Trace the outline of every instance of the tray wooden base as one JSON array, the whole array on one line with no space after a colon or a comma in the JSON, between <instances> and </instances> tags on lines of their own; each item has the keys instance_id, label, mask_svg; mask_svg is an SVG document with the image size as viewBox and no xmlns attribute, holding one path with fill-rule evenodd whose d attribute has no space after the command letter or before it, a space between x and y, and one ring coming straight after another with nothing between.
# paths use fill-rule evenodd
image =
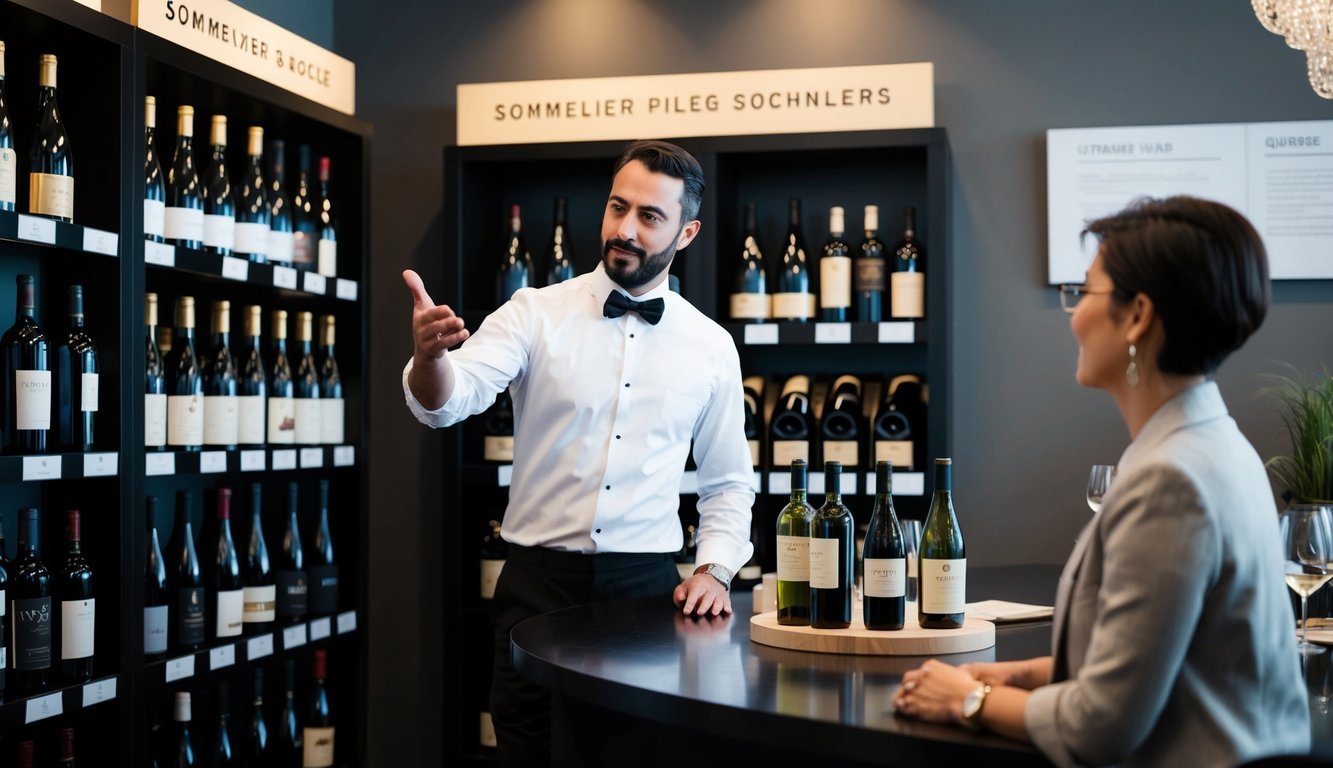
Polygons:
<instances>
[{"instance_id":1,"label":"tray wooden base","mask_svg":"<svg viewBox=\"0 0 1333 768\"><path fill-rule=\"evenodd\" d=\"M995 625L989 621L965 616L963 628L952 630L924 629L917 624L915 603L908 603L904 628L897 631L874 631L865 629L859 607L854 605L851 625L845 629L817 629L807 626L791 626L778 624L775 612L755 614L750 619L750 636L752 641L766 645L794 650L827 653L875 655L935 655L970 652L992 647L995 643Z\"/></svg>"}]
</instances>

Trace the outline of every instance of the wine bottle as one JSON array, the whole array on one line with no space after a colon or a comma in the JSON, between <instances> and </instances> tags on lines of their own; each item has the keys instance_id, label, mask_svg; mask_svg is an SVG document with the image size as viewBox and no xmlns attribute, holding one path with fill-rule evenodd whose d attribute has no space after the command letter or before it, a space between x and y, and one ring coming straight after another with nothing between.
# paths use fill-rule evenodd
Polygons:
<instances>
[{"instance_id":1,"label":"wine bottle","mask_svg":"<svg viewBox=\"0 0 1333 768\"><path fill-rule=\"evenodd\" d=\"M308 577L305 567L303 550L299 534L298 513L298 486L295 481L288 484L288 517L275 572L275 580L277 587L277 617L280 622L288 624L300 623L307 614L309 602Z\"/></svg>"},{"instance_id":2,"label":"wine bottle","mask_svg":"<svg viewBox=\"0 0 1333 768\"><path fill-rule=\"evenodd\" d=\"M12 566L5 552L4 533L4 515L0 510L0 703L4 703L7 683L6 673L11 664L10 645L12 634L12 616L9 610L9 594Z\"/></svg>"},{"instance_id":3,"label":"wine bottle","mask_svg":"<svg viewBox=\"0 0 1333 768\"><path fill-rule=\"evenodd\" d=\"M60 678L67 683L86 682L92 678L93 672L96 608L94 572L81 547L81 518L78 510L69 510L66 514L66 533L67 551L63 566L57 571L54 592L60 604L58 617L61 643Z\"/></svg>"},{"instance_id":4,"label":"wine bottle","mask_svg":"<svg viewBox=\"0 0 1333 768\"><path fill-rule=\"evenodd\" d=\"M801 225L801 205L799 197L789 200L789 221L781 264L772 300L772 316L778 320L806 322L815 316L815 296L811 291L810 275L806 248Z\"/></svg>"},{"instance_id":5,"label":"wine bottle","mask_svg":"<svg viewBox=\"0 0 1333 768\"><path fill-rule=\"evenodd\" d=\"M803 460L797 459L790 462L791 484L790 498L779 514L776 525L776 540L777 562L776 589L777 621L785 625L810 625L810 547L812 526L815 511L807 502L807 463Z\"/></svg>"},{"instance_id":6,"label":"wine bottle","mask_svg":"<svg viewBox=\"0 0 1333 768\"><path fill-rule=\"evenodd\" d=\"M93 449L99 395L98 358L96 346L86 330L83 311L83 288L79 285L70 285L68 291L67 331L55 353L57 433L60 449L67 451L89 452Z\"/></svg>"},{"instance_id":7,"label":"wine bottle","mask_svg":"<svg viewBox=\"0 0 1333 768\"><path fill-rule=\"evenodd\" d=\"M19 744L17 752L18 756L18 768L34 768L34 742L30 739L23 739Z\"/></svg>"},{"instance_id":8,"label":"wine bottle","mask_svg":"<svg viewBox=\"0 0 1333 768\"><path fill-rule=\"evenodd\" d=\"M217 699L217 722L213 739L212 758L211 764L212 768L229 768L235 765L235 756L232 744L230 729L230 697L229 684L226 678L222 678L217 683L216 693Z\"/></svg>"},{"instance_id":9,"label":"wine bottle","mask_svg":"<svg viewBox=\"0 0 1333 768\"><path fill-rule=\"evenodd\" d=\"M234 231L234 252L236 256L257 263L265 263L267 259L271 215L263 169L263 127L252 126L248 128L246 170L242 176L236 200L236 223Z\"/></svg>"},{"instance_id":10,"label":"wine bottle","mask_svg":"<svg viewBox=\"0 0 1333 768\"><path fill-rule=\"evenodd\" d=\"M257 305L250 305L245 308L246 343L240 354L240 373L238 381L237 418L237 438L239 446L260 447L265 443L266 421L267 379L261 350L261 336L262 308Z\"/></svg>"},{"instance_id":11,"label":"wine bottle","mask_svg":"<svg viewBox=\"0 0 1333 768\"><path fill-rule=\"evenodd\" d=\"M507 544L502 537L501 520L492 519L487 522L481 544L480 559L480 597L486 600L493 599L496 585L507 558Z\"/></svg>"},{"instance_id":12,"label":"wine bottle","mask_svg":"<svg viewBox=\"0 0 1333 768\"><path fill-rule=\"evenodd\" d=\"M4 62L5 44L0 40L0 210L12 212L16 210L18 168L5 92L5 77Z\"/></svg>"},{"instance_id":13,"label":"wine bottle","mask_svg":"<svg viewBox=\"0 0 1333 768\"><path fill-rule=\"evenodd\" d=\"M314 539L314 544L309 571L309 612L314 615L330 615L337 612L339 600L338 596L339 590L338 567L334 554L329 521L329 481L322 478L319 482L319 501L320 519Z\"/></svg>"},{"instance_id":14,"label":"wine bottle","mask_svg":"<svg viewBox=\"0 0 1333 768\"><path fill-rule=\"evenodd\" d=\"M36 322L34 280L31 275L19 274L17 278L16 320L0 340L4 353L3 389L5 398L6 424L5 434L8 452L20 454L38 454L46 452L51 419L52 378L49 364L47 340Z\"/></svg>"},{"instance_id":15,"label":"wine bottle","mask_svg":"<svg viewBox=\"0 0 1333 768\"><path fill-rule=\"evenodd\" d=\"M304 445L318 445L323 437L321 392L319 372L313 349L313 313L304 311L297 314L297 371L293 381L293 388L295 411L295 426L294 443Z\"/></svg>"},{"instance_id":16,"label":"wine bottle","mask_svg":"<svg viewBox=\"0 0 1333 768\"><path fill-rule=\"evenodd\" d=\"M820 269L820 290L821 320L825 322L846 322L851 304L852 263L850 246L843 240L845 229L845 214L842 206L833 206L829 214L829 239L825 244L819 261Z\"/></svg>"},{"instance_id":17,"label":"wine bottle","mask_svg":"<svg viewBox=\"0 0 1333 768\"><path fill-rule=\"evenodd\" d=\"M746 376L743 381L743 393L745 414L744 429L750 448L753 468L758 469L762 466L762 447L764 428L763 420L765 379L762 375Z\"/></svg>"},{"instance_id":18,"label":"wine bottle","mask_svg":"<svg viewBox=\"0 0 1333 768\"><path fill-rule=\"evenodd\" d=\"M144 654L150 658L159 658L166 653L168 645L169 596L166 565L161 551L156 525L158 498L150 495L146 497L148 543L144 599Z\"/></svg>"},{"instance_id":19,"label":"wine bottle","mask_svg":"<svg viewBox=\"0 0 1333 768\"><path fill-rule=\"evenodd\" d=\"M841 500L842 465L835 461L825 461L825 502L815 512L811 527L810 552L810 606L811 626L816 628L839 629L849 627L851 619L854 572L853 532L854 522L851 513Z\"/></svg>"},{"instance_id":20,"label":"wine bottle","mask_svg":"<svg viewBox=\"0 0 1333 768\"><path fill-rule=\"evenodd\" d=\"M267 765L270 757L268 731L264 709L264 677L262 667L255 666L253 670L253 696L248 741L246 753L249 766L260 766Z\"/></svg>"},{"instance_id":21,"label":"wine bottle","mask_svg":"<svg viewBox=\"0 0 1333 768\"><path fill-rule=\"evenodd\" d=\"M859 246L854 263L854 290L856 301L856 319L861 322L876 323L882 321L882 309L886 278L885 248L878 236L878 205L866 205L864 211L864 225L865 235Z\"/></svg>"},{"instance_id":22,"label":"wine bottle","mask_svg":"<svg viewBox=\"0 0 1333 768\"><path fill-rule=\"evenodd\" d=\"M956 516L952 500L952 462L950 458L936 458L935 463L935 485L932 501L923 526L918 558L919 578L918 620L922 628L942 629L962 628L964 622L966 583L966 556L963 535Z\"/></svg>"},{"instance_id":23,"label":"wine bottle","mask_svg":"<svg viewBox=\"0 0 1333 768\"><path fill-rule=\"evenodd\" d=\"M891 306L891 316L895 318L924 318L925 297L924 288L925 280L921 265L925 256L924 250L915 239L915 210L912 206L904 209L904 228L902 239L895 248L894 271L890 276Z\"/></svg>"},{"instance_id":24,"label":"wine bottle","mask_svg":"<svg viewBox=\"0 0 1333 768\"><path fill-rule=\"evenodd\" d=\"M332 720L329 698L325 682L327 674L327 660L325 648L316 648L313 655L313 680L310 693L310 704L302 735L303 753L303 765L307 768L326 768L334 765L334 744L335 730Z\"/></svg>"},{"instance_id":25,"label":"wine bottle","mask_svg":"<svg viewBox=\"0 0 1333 768\"><path fill-rule=\"evenodd\" d=\"M862 383L858 377L851 375L842 375L835 380L824 401L820 422L820 435L822 442L823 457L825 461L837 461L845 467L862 467L861 447L866 431L865 420L862 408Z\"/></svg>"},{"instance_id":26,"label":"wine bottle","mask_svg":"<svg viewBox=\"0 0 1333 768\"><path fill-rule=\"evenodd\" d=\"M165 382L165 366L156 338L158 319L158 297L156 293L147 293L145 297L145 323L146 327L145 350L145 376L144 403L145 447L149 450L165 450L167 439L167 392Z\"/></svg>"},{"instance_id":27,"label":"wine bottle","mask_svg":"<svg viewBox=\"0 0 1333 768\"><path fill-rule=\"evenodd\" d=\"M272 315L271 332L273 339L273 347L269 364L270 379L267 406L267 440L272 445L290 445L295 443L296 425L295 387L287 352L287 310L275 310Z\"/></svg>"},{"instance_id":28,"label":"wine bottle","mask_svg":"<svg viewBox=\"0 0 1333 768\"><path fill-rule=\"evenodd\" d=\"M239 563L231 531L230 514L232 490L221 486L217 491L216 512L217 529L212 564L212 579L208 586L209 596L213 605L211 637L219 638L234 637L242 634L243 624L243 585Z\"/></svg>"},{"instance_id":29,"label":"wine bottle","mask_svg":"<svg viewBox=\"0 0 1333 768\"><path fill-rule=\"evenodd\" d=\"M20 511L19 536L17 557L13 564L9 590L9 606L13 624L13 665L14 677L10 689L21 694L32 694L46 689L50 682L50 670L52 663L52 615L51 574L40 558L39 525L38 509L28 508Z\"/></svg>"},{"instance_id":30,"label":"wine bottle","mask_svg":"<svg viewBox=\"0 0 1333 768\"><path fill-rule=\"evenodd\" d=\"M912 374L905 374L893 377L884 388L873 423L874 461L890 461L895 467L913 469L925 463L917 457L924 456L924 402L923 387L920 377Z\"/></svg>"},{"instance_id":31,"label":"wine bottle","mask_svg":"<svg viewBox=\"0 0 1333 768\"><path fill-rule=\"evenodd\" d=\"M282 140L275 139L270 144L269 154L271 161L270 172L267 179L268 185L267 199L270 212L267 256L268 260L287 266L294 266L294 223L290 201L287 196L284 182L285 166L285 146Z\"/></svg>"},{"instance_id":32,"label":"wine bottle","mask_svg":"<svg viewBox=\"0 0 1333 768\"><path fill-rule=\"evenodd\" d=\"M144 167L145 193L143 204L143 229L146 240L161 243L165 241L165 205L166 197L165 182L156 145L156 99L152 96L145 96L145 163Z\"/></svg>"},{"instance_id":33,"label":"wine bottle","mask_svg":"<svg viewBox=\"0 0 1333 768\"><path fill-rule=\"evenodd\" d=\"M177 134L174 156L167 178L164 232L167 242L188 248L197 249L201 247L204 234L204 207L203 194L195 163L192 144L193 139L194 107L187 105L178 106Z\"/></svg>"},{"instance_id":34,"label":"wine bottle","mask_svg":"<svg viewBox=\"0 0 1333 768\"><path fill-rule=\"evenodd\" d=\"M203 247L205 251L227 256L232 254L235 238L236 209L226 159L227 137L227 118L223 115L215 115L211 118L210 135L210 156L205 170L202 192L204 198Z\"/></svg>"},{"instance_id":35,"label":"wine bottle","mask_svg":"<svg viewBox=\"0 0 1333 768\"><path fill-rule=\"evenodd\" d=\"M768 293L766 267L758 240L757 227L756 203L746 202L744 217L744 234L741 246L740 262L736 267L734 290L730 298L730 317L734 320L759 324L772 316L772 302Z\"/></svg>"},{"instance_id":36,"label":"wine bottle","mask_svg":"<svg viewBox=\"0 0 1333 768\"><path fill-rule=\"evenodd\" d=\"M57 104L57 56L44 53L40 58L39 77L39 115L31 149L29 175L29 207L30 213L68 222L73 222L74 200L74 173L71 148L65 124Z\"/></svg>"},{"instance_id":37,"label":"wine bottle","mask_svg":"<svg viewBox=\"0 0 1333 768\"><path fill-rule=\"evenodd\" d=\"M300 143L297 148L297 184L291 199L291 208L293 228L293 264L297 269L305 271L315 270L317 266L315 248L319 237L317 213L313 202L313 188L310 178L310 148L308 144Z\"/></svg>"},{"instance_id":38,"label":"wine bottle","mask_svg":"<svg viewBox=\"0 0 1333 768\"><path fill-rule=\"evenodd\" d=\"M73 768L77 765L75 750L75 736L73 727L66 726L61 728L59 733L61 746L61 751L60 768Z\"/></svg>"},{"instance_id":39,"label":"wine bottle","mask_svg":"<svg viewBox=\"0 0 1333 768\"><path fill-rule=\"evenodd\" d=\"M239 419L238 386L235 362L230 349L230 302L226 300L214 301L212 316L213 342L212 347L202 361L201 369L204 392L204 445L225 448L234 448L238 442Z\"/></svg>"},{"instance_id":40,"label":"wine bottle","mask_svg":"<svg viewBox=\"0 0 1333 768\"><path fill-rule=\"evenodd\" d=\"M893 506L892 489L892 463L880 460L876 465L876 478L875 501L867 530L863 552L863 621L868 630L901 630L905 622L907 568L904 535Z\"/></svg>"},{"instance_id":41,"label":"wine bottle","mask_svg":"<svg viewBox=\"0 0 1333 768\"><path fill-rule=\"evenodd\" d=\"M338 225L330 193L331 183L331 162L329 157L320 157L318 163L319 185L319 197L315 200L318 240L316 253L318 273L327 278L336 278L338 271L337 263Z\"/></svg>"},{"instance_id":42,"label":"wine bottle","mask_svg":"<svg viewBox=\"0 0 1333 768\"><path fill-rule=\"evenodd\" d=\"M338 446L344 442L345 422L345 404L340 371L335 353L336 331L336 318L332 315L324 315L321 319L321 331L322 347L319 361L320 413L321 442Z\"/></svg>"},{"instance_id":43,"label":"wine bottle","mask_svg":"<svg viewBox=\"0 0 1333 768\"><path fill-rule=\"evenodd\" d=\"M299 724L295 701L295 661L289 658L284 661L285 698L282 712L280 716L277 740L274 751L277 758L276 765L294 765L303 760L302 730Z\"/></svg>"},{"instance_id":44,"label":"wine bottle","mask_svg":"<svg viewBox=\"0 0 1333 768\"><path fill-rule=\"evenodd\" d=\"M271 632L275 619L276 603L276 588L270 566L269 556L263 532L261 515L262 501L262 488L257 482L251 485L251 525L243 572L243 610L242 619L244 632L249 636Z\"/></svg>"},{"instance_id":45,"label":"wine bottle","mask_svg":"<svg viewBox=\"0 0 1333 768\"><path fill-rule=\"evenodd\" d=\"M489 462L512 463L514 456L514 423L512 398L508 388L499 392L494 403L485 413L483 424L483 458Z\"/></svg>"},{"instance_id":46,"label":"wine bottle","mask_svg":"<svg viewBox=\"0 0 1333 768\"><path fill-rule=\"evenodd\" d=\"M192 716L191 693L179 690L175 695L174 716L177 731L174 762L177 768L194 767L196 763L190 731L190 727Z\"/></svg>"},{"instance_id":47,"label":"wine bottle","mask_svg":"<svg viewBox=\"0 0 1333 768\"><path fill-rule=\"evenodd\" d=\"M205 435L205 414L206 404L200 362L195 343L195 302L192 296L181 296L177 301L173 344L166 361L167 393L167 444L187 451L201 450Z\"/></svg>"},{"instance_id":48,"label":"wine bottle","mask_svg":"<svg viewBox=\"0 0 1333 768\"><path fill-rule=\"evenodd\" d=\"M795 375L788 378L784 384L770 420L772 467L786 466L797 459L810 463L810 442L815 431L810 401L810 382L808 376Z\"/></svg>"},{"instance_id":49,"label":"wine bottle","mask_svg":"<svg viewBox=\"0 0 1333 768\"><path fill-rule=\"evenodd\" d=\"M175 620L170 623L170 645L173 652L190 652L204 644L206 633L206 594L196 549L191 521L192 493L186 489L177 492L177 504L172 534L168 544L168 552L172 557L169 575L169 582L175 605Z\"/></svg>"},{"instance_id":50,"label":"wine bottle","mask_svg":"<svg viewBox=\"0 0 1333 768\"><path fill-rule=\"evenodd\" d=\"M545 285L553 285L574 277L573 253L566 221L567 199L563 196L557 196L554 201L553 224L545 259L546 268Z\"/></svg>"},{"instance_id":51,"label":"wine bottle","mask_svg":"<svg viewBox=\"0 0 1333 768\"><path fill-rule=\"evenodd\" d=\"M506 246L501 256L500 268L497 276L498 298L497 305L502 304L509 300L516 291L532 285L532 260L526 244L522 229L520 206L515 204L510 207L509 229L506 239Z\"/></svg>"}]
</instances>

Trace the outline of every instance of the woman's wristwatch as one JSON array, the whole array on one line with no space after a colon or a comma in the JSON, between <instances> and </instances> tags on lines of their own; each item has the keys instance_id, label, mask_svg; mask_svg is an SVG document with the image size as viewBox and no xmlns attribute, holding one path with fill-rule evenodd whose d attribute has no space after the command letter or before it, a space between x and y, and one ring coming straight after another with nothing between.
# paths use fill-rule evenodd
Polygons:
<instances>
[{"instance_id":1,"label":"woman's wristwatch","mask_svg":"<svg viewBox=\"0 0 1333 768\"><path fill-rule=\"evenodd\" d=\"M986 698L993 688L987 684L982 684L968 693L963 700L962 711L964 725L977 730L982 728L981 714Z\"/></svg>"},{"instance_id":2,"label":"woman's wristwatch","mask_svg":"<svg viewBox=\"0 0 1333 768\"><path fill-rule=\"evenodd\" d=\"M706 573L714 578L718 581L729 591L731 582L733 575L729 569L717 563L708 563L695 569L694 574L699 574Z\"/></svg>"}]
</instances>

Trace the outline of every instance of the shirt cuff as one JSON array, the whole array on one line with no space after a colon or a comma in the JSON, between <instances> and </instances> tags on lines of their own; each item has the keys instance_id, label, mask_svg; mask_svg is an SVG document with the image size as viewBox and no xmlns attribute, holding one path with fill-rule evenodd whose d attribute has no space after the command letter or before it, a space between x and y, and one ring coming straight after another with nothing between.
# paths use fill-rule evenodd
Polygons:
<instances>
[{"instance_id":1,"label":"shirt cuff","mask_svg":"<svg viewBox=\"0 0 1333 768\"><path fill-rule=\"evenodd\" d=\"M410 388L408 378L413 366L413 359L409 358L403 370L402 377L402 386L406 404L409 410L418 421L433 428L448 426L454 422L446 411L448 406L447 402L439 408L434 410L426 409L415 397Z\"/></svg>"}]
</instances>

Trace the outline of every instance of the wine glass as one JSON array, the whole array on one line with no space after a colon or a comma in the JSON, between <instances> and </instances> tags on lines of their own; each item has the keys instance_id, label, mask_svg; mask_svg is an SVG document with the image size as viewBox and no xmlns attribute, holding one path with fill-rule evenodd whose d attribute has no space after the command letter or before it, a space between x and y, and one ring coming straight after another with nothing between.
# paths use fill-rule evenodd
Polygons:
<instances>
[{"instance_id":1,"label":"wine glass","mask_svg":"<svg viewBox=\"0 0 1333 768\"><path fill-rule=\"evenodd\" d=\"M902 518L900 522L904 536L904 550L906 561L907 574L905 595L908 602L915 602L917 598L917 560L920 540L922 533L922 521L910 518Z\"/></svg>"},{"instance_id":2,"label":"wine glass","mask_svg":"<svg viewBox=\"0 0 1333 768\"><path fill-rule=\"evenodd\" d=\"M1093 464L1091 469L1087 485L1086 495L1087 503L1094 514L1100 511L1103 499L1108 490L1116 474L1116 469L1115 465Z\"/></svg>"},{"instance_id":3,"label":"wine glass","mask_svg":"<svg viewBox=\"0 0 1333 768\"><path fill-rule=\"evenodd\" d=\"M1280 516L1280 527L1284 550L1284 574L1287 585L1301 597L1301 639L1297 646L1303 656L1323 653L1326 649L1307 640L1307 613L1308 597L1333 577L1329 562L1333 559L1333 531L1327 507L1319 505L1291 505Z\"/></svg>"}]
</instances>

